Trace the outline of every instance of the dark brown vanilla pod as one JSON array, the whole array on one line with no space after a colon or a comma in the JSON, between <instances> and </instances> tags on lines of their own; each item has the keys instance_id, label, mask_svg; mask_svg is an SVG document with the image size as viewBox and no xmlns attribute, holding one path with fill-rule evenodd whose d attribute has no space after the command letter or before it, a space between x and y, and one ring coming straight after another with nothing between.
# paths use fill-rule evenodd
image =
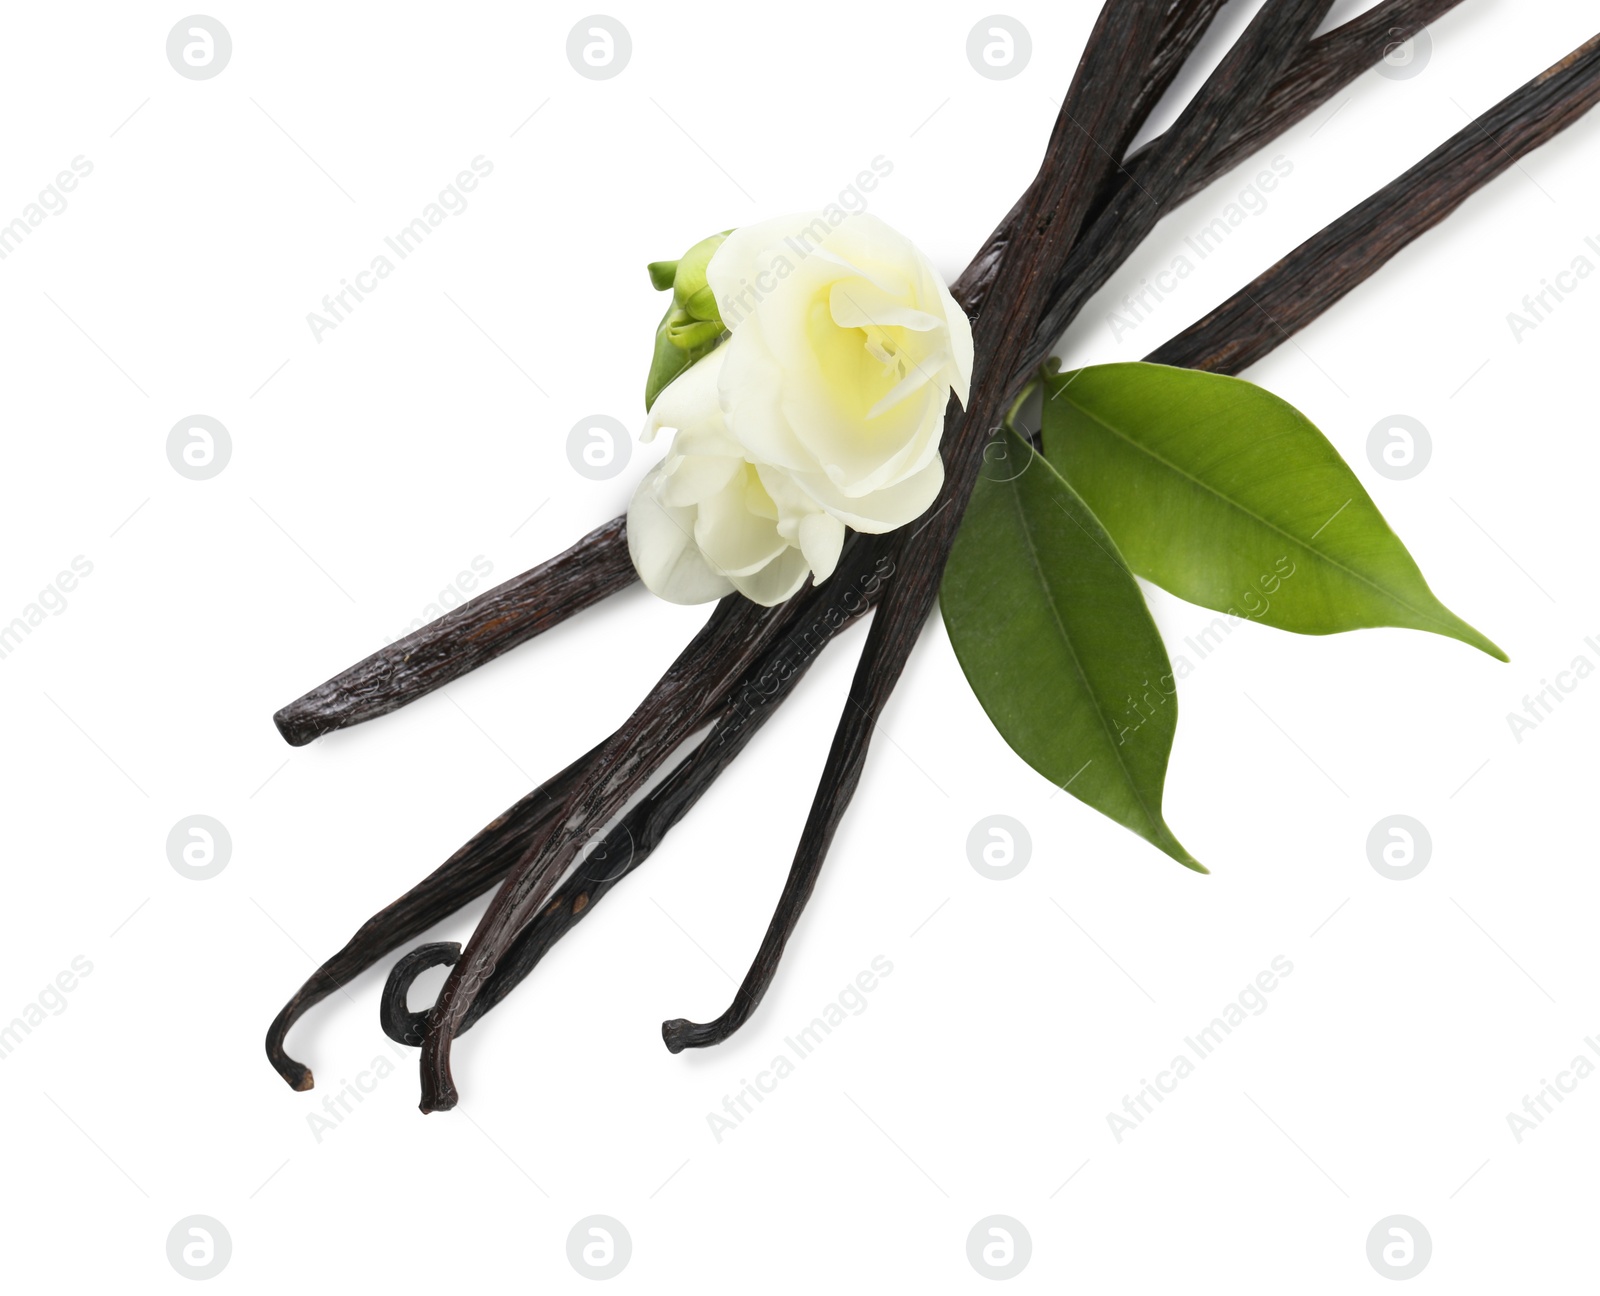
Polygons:
<instances>
[{"instance_id":1,"label":"dark brown vanilla pod","mask_svg":"<svg viewBox=\"0 0 1600 1296\"><path fill-rule=\"evenodd\" d=\"M324 734L386 714L451 682L634 582L638 578L629 555L623 518L616 518L586 535L565 552L476 597L415 632L386 646L276 712L274 722L289 745L302 746Z\"/></svg>"},{"instance_id":2,"label":"dark brown vanilla pod","mask_svg":"<svg viewBox=\"0 0 1600 1296\"><path fill-rule=\"evenodd\" d=\"M1165 18L1161 33L1150 51L1117 138L1101 141L1112 159L1122 159L1151 112L1169 89L1227 0L1174 0ZM988 292L1032 189L1031 185L1012 206L952 288L952 295L970 311ZM1089 209L1091 215L1100 209L1113 190L1121 168L1108 169L1101 181L1101 193Z\"/></svg>"},{"instance_id":3,"label":"dark brown vanilla pod","mask_svg":"<svg viewBox=\"0 0 1600 1296\"><path fill-rule=\"evenodd\" d=\"M396 710L506 652L637 579L627 559L625 519L618 516L565 551L340 673L279 711L273 719L290 745L302 745L319 736ZM1111 142L1116 157L1122 155L1226 0L1175 0L1153 58L1141 73L1134 109L1119 138ZM970 274L998 264L1016 207L974 260ZM574 604L551 607L551 595L564 588L573 590ZM408 658L420 653L422 669L408 669Z\"/></svg>"},{"instance_id":4,"label":"dark brown vanilla pod","mask_svg":"<svg viewBox=\"0 0 1600 1296\"><path fill-rule=\"evenodd\" d=\"M720 1043L748 1019L769 986L786 943L814 887L831 838L860 777L875 718L898 679L928 609L959 520L959 507L944 512L957 515L947 525L941 512L903 546L898 562L916 576L891 592L872 627L786 887L756 959L727 1011L715 1021L698 1025L679 1018L663 1024L663 1036L671 1051ZM1524 152L1582 116L1600 95L1595 85L1598 37L1480 119L1416 170L1432 173L1452 161L1459 167L1470 158L1481 166L1465 171L1457 185L1443 185L1422 199L1423 212L1401 225L1401 238L1414 237L1454 209L1471 190L1512 164L1509 156L1491 168L1480 163L1501 136ZM1310 241L1317 254L1300 257L1294 274L1270 273L1261 291L1278 290L1269 300L1307 300L1306 318L1336 301L1360 278L1381 266L1399 247L1379 234L1384 205L1370 200L1354 213L1345 238L1331 232ZM1255 293L1248 289L1228 305L1235 312L1221 322L1222 337L1236 324L1245 326L1242 303L1252 304L1259 350L1225 345L1195 355L1193 344L1164 348L1152 358L1178 364L1192 355L1196 367L1234 373L1244 357L1257 358L1291 330L1275 328ZM1365 253L1369 258L1323 293L1303 293L1306 266ZM1019 252L1008 251L994 290L996 300L1007 301L1005 280ZM994 414L1006 407L985 405L986 394L974 398L973 411ZM966 435L958 432L955 468L968 469L971 460L958 457ZM1030 354L1018 340L1003 354ZM953 401L947 416L948 428L958 417ZM988 348L979 341L980 373ZM922 586L921 576L932 572L932 586ZM952 491L954 471L947 475L945 491ZM990 385L980 378L975 393Z\"/></svg>"},{"instance_id":5,"label":"dark brown vanilla pod","mask_svg":"<svg viewBox=\"0 0 1600 1296\"><path fill-rule=\"evenodd\" d=\"M421 1057L422 1111L446 1110L456 1105L457 1095L450 1070L450 1048L465 1013L517 935L534 918L581 849L709 717L717 702L781 634L801 605L795 598L770 609L733 593L720 601L708 622L586 770L556 816L505 879L445 983L432 1013Z\"/></svg>"},{"instance_id":6,"label":"dark brown vanilla pod","mask_svg":"<svg viewBox=\"0 0 1600 1296\"><path fill-rule=\"evenodd\" d=\"M1057 122L1040 174L1028 191L1012 242L974 322L975 367L970 403L964 413L953 399L945 412L946 480L928 521L899 542L897 563L907 575L889 591L873 623L785 886L755 959L727 1009L710 1023L675 1019L662 1023L663 1039L671 1052L721 1043L746 1022L762 999L815 885L832 839L859 782L876 720L894 690L932 605L992 430L1000 425L1020 385L1018 357L1028 357L1027 370L1035 369L1055 343L1045 307L1073 263L1074 248L1088 245L1109 222L1135 219L1114 202L1080 240L1100 184L1110 175L1106 162L1089 158L1101 133L1116 133L1109 122L1097 133L1090 113L1113 114L1113 122L1132 110L1130 100L1086 74L1096 42L1094 36ZM1163 192L1169 193L1250 115L1274 77L1293 61L1331 6L1331 0L1269 0L1153 152ZM1152 39L1154 26L1138 30L1137 6L1103 8L1096 36L1119 20L1131 24L1119 34L1139 42ZM1098 255L1107 260L1126 256L1139 241L1106 238ZM1147 232L1159 215L1163 196L1157 192L1135 226Z\"/></svg>"},{"instance_id":7,"label":"dark brown vanilla pod","mask_svg":"<svg viewBox=\"0 0 1600 1296\"><path fill-rule=\"evenodd\" d=\"M998 426L1009 405L1011 357L1033 333L1050 287L1063 271L1096 196L1116 165L1097 141L1121 138L1139 102L1137 81L1126 69L1151 63L1166 7L1153 2L1104 5L1057 119L1038 175L1029 189L998 272L982 301L971 283L953 295L974 318L974 377L966 417L953 397L945 412L945 483L926 521L896 534L898 580L891 585L875 617L787 879L755 959L728 1009L708 1023L677 1019L662 1023L663 1039L671 1052L720 1043L747 1021L770 984L783 951L814 888L831 840L859 781L875 720L892 692L935 597L943 565L976 476L989 429Z\"/></svg>"},{"instance_id":8,"label":"dark brown vanilla pod","mask_svg":"<svg viewBox=\"0 0 1600 1296\"><path fill-rule=\"evenodd\" d=\"M323 684L277 714L280 731L293 744L391 712L488 661L633 581L632 574L616 565L626 554L623 521L619 516L564 552ZM1462 0L1387 0L1310 44L1268 94L1259 112L1240 128L1188 179L1175 203L1184 201L1249 153L1309 115L1381 58L1389 46L1408 37ZM1121 144L1126 145L1168 88L1226 0L1180 0L1172 5L1154 56L1144 70ZM955 293L964 303L981 300L995 274L1021 208L1020 198L961 277L967 291ZM453 655L456 642L481 642L485 632L493 638L492 651L471 652L442 670L395 670L389 664L414 646L430 661L440 653ZM601 584L571 608L562 608L549 620L545 598L503 597L524 589L555 589L569 582L579 590L599 575ZM1092 211L1100 212L1121 172L1110 174Z\"/></svg>"},{"instance_id":9,"label":"dark brown vanilla pod","mask_svg":"<svg viewBox=\"0 0 1600 1296\"><path fill-rule=\"evenodd\" d=\"M1011 385L1018 389L1054 346L1086 302L1126 260L1179 198L1186 179L1196 173L1233 133L1252 120L1272 85L1307 47L1313 33L1332 7L1332 0L1269 0L1173 124L1141 158L1127 167L1112 196L1076 246L1048 298L1033 345L1010 356Z\"/></svg>"},{"instance_id":10,"label":"dark brown vanilla pod","mask_svg":"<svg viewBox=\"0 0 1600 1296\"><path fill-rule=\"evenodd\" d=\"M978 372L1005 367L987 364L1014 334L1025 336L1044 301L1045 290L1064 266L1090 206L1116 164L1099 141L1128 138L1130 118L1138 106L1143 69L1151 66L1169 6L1156 0L1131 0L1102 7L1052 135L1050 150L1031 190L1010 246L995 283L1001 305L992 315L980 312L974 331ZM439 994L422 1050L423 1111L447 1109L458 1101L449 1066L449 1046L470 1003L514 938L532 917L577 849L570 838L582 829L592 831L617 809L599 777L573 793L573 811L564 812L567 822L509 876ZM891 590L874 625L863 660L865 667L891 607L921 597L924 574L906 565L902 580ZM985 420L996 421L1005 410L1002 372L975 388L973 404ZM637 713L640 730L665 727L655 711L667 691L659 686ZM804 865L798 855L773 928L779 926ZM817 845L817 868L837 821L835 817L816 843L810 820L803 840ZM859 761L842 771L843 806L861 771ZM943 529L936 503L934 516L917 535ZM939 570L935 570L921 614L931 605ZM879 707L894 685L891 677L875 702ZM798 902L802 906L816 880L814 871ZM779 954L793 923L776 939ZM964 504L971 480L955 496ZM948 476L940 500L951 499ZM770 929L763 954L774 936Z\"/></svg>"},{"instance_id":11,"label":"dark brown vanilla pod","mask_svg":"<svg viewBox=\"0 0 1600 1296\"><path fill-rule=\"evenodd\" d=\"M1217 16L1231 0L1173 0L1146 68L1145 79L1130 107L1126 137L1120 141L1121 147L1110 150L1118 157L1126 155L1135 137L1152 112L1169 90Z\"/></svg>"},{"instance_id":12,"label":"dark brown vanilla pod","mask_svg":"<svg viewBox=\"0 0 1600 1296\"><path fill-rule=\"evenodd\" d=\"M405 999L410 987L417 976L436 966L454 966L462 952L460 942L435 942L422 945L406 952L392 967L380 997L379 1012L380 1029L394 1042L418 1047L425 1039L429 1012L411 1011ZM464 1031L469 1028L465 1022L460 1030Z\"/></svg>"},{"instance_id":13,"label":"dark brown vanilla pod","mask_svg":"<svg viewBox=\"0 0 1600 1296\"><path fill-rule=\"evenodd\" d=\"M1408 39L1437 18L1459 5L1463 0L1386 0L1309 43L1268 93L1256 112L1230 133L1185 180L1165 210L1172 211L1248 156L1310 115L1375 64L1397 43ZM1019 199L991 236L982 253L964 275L969 290L985 291L993 278L1024 199ZM1186 15L1175 14L1172 29L1197 44L1220 5L1190 4ZM1091 210L1091 221L1099 216L1126 171L1137 171L1163 138L1158 136L1130 155L1109 180L1106 189ZM1171 82L1171 71L1164 84L1150 83L1140 93L1152 96L1151 107ZM1186 59L1192 45L1172 53ZM957 291L958 300L969 300Z\"/></svg>"},{"instance_id":14,"label":"dark brown vanilla pod","mask_svg":"<svg viewBox=\"0 0 1600 1296\"><path fill-rule=\"evenodd\" d=\"M1195 325L1153 352L1149 358L1163 363L1233 373L1241 367L1228 361L1217 341L1226 322L1247 306L1265 318L1287 319L1306 303L1294 276L1268 273ZM1513 134L1522 137L1525 126L1542 120L1568 125L1576 118L1587 87L1580 70L1585 51L1580 50L1534 81L1531 86L1543 86L1564 73L1578 74L1560 84L1561 103L1553 106L1522 91L1516 121L1509 124ZM1326 245L1328 260L1338 266L1349 290L1376 270L1382 262L1361 258L1361 229L1348 216L1335 222L1310 242ZM671 779L696 800L719 771L721 767L681 768ZM749 690L752 697L770 693L752 724L759 725L789 694L783 680L799 677L778 672L778 685ZM1259 359L1287 339L1287 334L1266 330L1255 345L1254 358ZM1396 220L1402 211L1406 191L1399 181L1382 190ZM502 981L510 972L515 955L492 978L490 988L500 988L496 1003L520 977ZM1416 238L1427 228L1416 221L1403 225L1405 238ZM1480 187L1493 176L1481 171L1471 175L1472 187ZM614 836L605 846L608 854L622 850L622 838ZM1312 304L1318 311L1332 304L1331 300ZM532 928L519 939L519 946L533 935ZM875 602L882 590L874 590L867 598ZM1475 132L1472 125L1462 131L1463 138ZM1535 145L1532 140L1526 141L1522 154ZM573 915L573 924L585 909L581 908ZM487 991L476 1004L480 1005L490 996ZM564 923L559 930L569 930L572 923ZM482 1014L475 1008L470 1021ZM548 909L538 922L547 922ZM1310 319L1297 317L1301 326ZM565 896L568 904L578 895Z\"/></svg>"},{"instance_id":15,"label":"dark brown vanilla pod","mask_svg":"<svg viewBox=\"0 0 1600 1296\"><path fill-rule=\"evenodd\" d=\"M1459 5L1463 0L1386 0L1311 42L1292 66L1272 87L1257 113L1233 132L1182 187L1174 205L1187 201L1216 178L1323 106L1359 75L1378 63L1389 51ZM1142 150L1128 161L1135 163Z\"/></svg>"},{"instance_id":16,"label":"dark brown vanilla pod","mask_svg":"<svg viewBox=\"0 0 1600 1296\"><path fill-rule=\"evenodd\" d=\"M310 1085L310 1073L282 1051L288 1027L308 1008L370 966L372 962L478 896L496 881L477 871L474 852L495 849L491 828L506 834L531 832L533 797L520 802L393 906L373 917L350 946L323 967L281 1013L268 1038L268 1054L290 1083ZM395 671L378 677L384 690L378 695L363 694L349 688L350 677L361 678L383 653L321 686L279 714L280 725L306 722L313 714L323 733L405 705L434 687L427 676ZM1119 140L1126 145L1190 54L1224 0L1181 0L1173 4L1157 50L1144 73ZM517 622L540 611L526 599L515 609L502 601L489 618L485 601L500 591L491 591L424 632L431 653L447 646L450 635L475 634L480 625L503 622L507 647L538 632L519 629ZM607 543L625 552L620 518L594 532L569 551L500 588L522 588L550 579L550 568L564 564L571 579L581 580L592 564L608 562ZM722 761L697 763L695 789L682 808L685 813L748 738L724 745ZM798 674L785 678L744 733L752 733L786 696ZM424 901L429 918L421 925L394 926L413 901ZM998 229L965 278L981 273L986 257L1003 243ZM489 657L482 657L451 673L452 679ZM459 886L446 885L459 874ZM291 714L302 708L298 721Z\"/></svg>"},{"instance_id":17,"label":"dark brown vanilla pod","mask_svg":"<svg viewBox=\"0 0 1600 1296\"><path fill-rule=\"evenodd\" d=\"M795 597L804 601L789 629L762 661L752 667L724 704L710 733L649 795L632 808L580 862L533 921L521 932L473 1001L457 1033L463 1033L511 992L532 970L554 944L592 910L614 886L643 863L783 703L824 648L875 605L895 575L887 536L852 534L830 580ZM409 1010L405 998L414 979L429 967L456 963L461 947L453 942L418 947L394 965L380 1001L380 1025L396 1043L419 1045L426 1034L428 1012Z\"/></svg>"},{"instance_id":18,"label":"dark brown vanilla pod","mask_svg":"<svg viewBox=\"0 0 1600 1296\"><path fill-rule=\"evenodd\" d=\"M1213 366L1222 367L1227 364L1226 357L1221 356L1214 353L1210 353L1195 355L1193 359L1186 361L1177 358L1179 353L1177 351L1173 351L1162 357L1158 351L1158 357L1165 360L1169 363L1188 363L1205 366ZM1262 296L1261 293L1265 290L1257 286L1257 292L1253 294L1261 306L1267 311L1276 315L1277 311L1272 302L1278 299L1271 296ZM1283 302L1294 301L1293 297L1294 285L1285 283L1276 285L1286 290L1282 297ZM979 292L966 294L962 296L963 301L972 303L981 302L985 294L981 291L977 291ZM1311 48L1314 49L1326 41L1330 40L1333 36L1337 36L1339 32L1331 33L1329 37L1324 37L1321 41L1313 42ZM1260 349L1261 354L1272 346L1272 339L1263 339ZM1366 60L1369 63L1374 60L1382 51L1380 47L1371 51L1371 57ZM1351 272L1355 277L1359 278L1362 273L1369 272L1372 267L1367 267L1364 269L1359 269ZM1368 19L1371 15L1363 15L1362 19L1355 20L1353 24L1347 24L1347 27L1352 27ZM1262 106L1261 112L1265 113L1271 105L1270 98L1268 104ZM1045 340L1045 346L1048 347L1054 340L1052 337ZM963 277L970 282L973 274L970 270L968 275ZM1575 55L1573 60L1566 60L1567 65L1579 57ZM1411 236L1420 231L1420 229L1411 231ZM1228 366L1225 371L1232 371L1233 366ZM1552 74L1560 70L1560 68L1556 69L1552 69ZM1169 11L1177 7L1175 6L1169 6ZM1447 8L1451 6L1443 4L1442 8ZM1386 260L1388 255L1392 255L1392 251L1385 255ZM779 694L780 701L785 694ZM1389 6L1380 6L1380 8L1389 8ZM1338 30L1342 33L1345 29L1342 28ZM984 284L979 287L985 287L988 285ZM1393 39L1398 39L1398 36L1394 36ZM1396 10L1400 6L1394 6ZM1565 120L1561 124L1567 124ZM587 909L587 903L583 908ZM1206 166L1209 167L1209 160ZM1378 12L1375 9L1373 13ZM1243 300L1242 294L1240 300ZM1350 75L1354 74L1353 70ZM994 264L993 260L990 264ZM1305 322L1302 319L1301 323Z\"/></svg>"},{"instance_id":19,"label":"dark brown vanilla pod","mask_svg":"<svg viewBox=\"0 0 1600 1296\"><path fill-rule=\"evenodd\" d=\"M1425 232L1436 221L1408 218L1413 190L1405 176L1382 189L1373 199L1332 223L1304 245L1319 249L1317 260L1334 277L1330 292L1310 297L1303 291L1301 274L1284 271L1284 262L1253 282L1198 322L1151 353L1149 361L1232 374L1260 359L1288 339L1289 332L1267 326L1251 334L1248 347L1241 349L1228 346L1229 332L1242 319L1292 321L1296 329L1305 325L1381 267L1399 248L1390 239L1374 246L1369 235L1374 224L1407 243ZM1517 144L1510 158L1519 158L1577 119L1595 98L1594 42L1565 59L1484 116L1483 127L1493 118L1498 131ZM1505 168L1468 167L1456 176L1458 190L1475 192ZM694 800L719 770L685 768L673 777L695 782ZM1452 144L1487 140L1477 121L1462 129ZM761 714L768 715L784 700L788 689L779 686ZM610 840L605 849L614 853L622 848L621 840ZM498 985L509 968L502 968L490 984ZM868 596L875 602L880 590Z\"/></svg>"},{"instance_id":20,"label":"dark brown vanilla pod","mask_svg":"<svg viewBox=\"0 0 1600 1296\"><path fill-rule=\"evenodd\" d=\"M717 743L702 746L627 816L567 882L535 925L540 931L526 931L474 1004L463 1030L508 993L559 936L621 876L639 864L698 799L787 696L831 637L874 605L891 570L886 537L855 536L848 541L834 580L796 596L807 601L796 614L796 630L732 689L719 723ZM600 754L599 746L506 810L407 893L366 921L344 948L322 965L285 1006L269 1029L265 1050L274 1066L294 1089L312 1088L312 1072L285 1052L285 1035L305 1012L397 949L484 894L504 878L571 789L578 774ZM557 902L570 906L570 920L554 931L546 921ZM434 963L417 963L400 987L400 1002L414 977ZM598 879L587 900L578 898L583 874ZM609 860L631 860L624 871L610 878ZM530 959L528 951L542 941L542 947Z\"/></svg>"},{"instance_id":21,"label":"dark brown vanilla pod","mask_svg":"<svg viewBox=\"0 0 1600 1296\"><path fill-rule=\"evenodd\" d=\"M391 953L480 896L497 884L556 812L582 772L599 754L598 746L495 818L425 879L366 921L344 947L320 966L285 1005L268 1029L265 1052L274 1067L292 1088L303 1091L313 1087L313 1071L285 1052L287 1032L307 1011Z\"/></svg>"},{"instance_id":22,"label":"dark brown vanilla pod","mask_svg":"<svg viewBox=\"0 0 1600 1296\"><path fill-rule=\"evenodd\" d=\"M1478 189L1566 128L1600 102L1600 39L1599 35L1484 113L1402 175L1296 248L1246 288L1149 356L1149 361L1237 374L1328 309L1419 235L1440 222Z\"/></svg>"}]
</instances>

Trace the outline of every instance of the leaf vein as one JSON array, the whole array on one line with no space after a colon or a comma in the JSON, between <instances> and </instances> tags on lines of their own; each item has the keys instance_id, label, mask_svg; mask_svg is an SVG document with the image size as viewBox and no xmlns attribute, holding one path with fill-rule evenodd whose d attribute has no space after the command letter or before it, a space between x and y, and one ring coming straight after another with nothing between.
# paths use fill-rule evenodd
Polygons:
<instances>
[{"instance_id":1,"label":"leaf vein","mask_svg":"<svg viewBox=\"0 0 1600 1296\"><path fill-rule=\"evenodd\" d=\"M1039 556L1019 490L1014 481L1007 483L1034 572L1045 594L1045 599L1075 670L1092 704L1124 778L1154 832L1161 836L1165 821L1152 811L1143 793L1126 763L1105 710L1101 704L1096 690L1090 681L1058 610L1053 588ZM1054 473L1053 466L1046 465Z\"/></svg>"}]
</instances>

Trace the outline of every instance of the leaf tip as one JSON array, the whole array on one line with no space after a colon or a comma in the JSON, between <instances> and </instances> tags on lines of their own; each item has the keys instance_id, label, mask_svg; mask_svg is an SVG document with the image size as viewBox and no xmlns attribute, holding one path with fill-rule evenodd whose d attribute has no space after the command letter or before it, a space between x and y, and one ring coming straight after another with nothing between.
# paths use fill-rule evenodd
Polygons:
<instances>
[{"instance_id":1,"label":"leaf tip","mask_svg":"<svg viewBox=\"0 0 1600 1296\"><path fill-rule=\"evenodd\" d=\"M1210 870L1187 850L1163 821L1160 825L1159 837L1151 837L1152 842L1164 853L1188 869L1202 875L1210 875Z\"/></svg>"},{"instance_id":2,"label":"leaf tip","mask_svg":"<svg viewBox=\"0 0 1600 1296\"><path fill-rule=\"evenodd\" d=\"M1458 622L1463 632L1457 636L1464 642L1502 663L1509 663L1510 659L1506 652L1476 629L1458 618Z\"/></svg>"}]
</instances>

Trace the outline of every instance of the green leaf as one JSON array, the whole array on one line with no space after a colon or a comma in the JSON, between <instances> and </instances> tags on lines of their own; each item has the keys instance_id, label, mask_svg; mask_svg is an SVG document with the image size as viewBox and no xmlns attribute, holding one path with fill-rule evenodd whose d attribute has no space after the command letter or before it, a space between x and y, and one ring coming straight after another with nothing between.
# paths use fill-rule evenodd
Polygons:
<instances>
[{"instance_id":1,"label":"green leaf","mask_svg":"<svg viewBox=\"0 0 1600 1296\"><path fill-rule=\"evenodd\" d=\"M1014 751L1045 777L1197 872L1206 871L1176 839L1161 816L1163 785L1177 718L1176 688L1167 654L1136 582L1104 528L1057 472L1010 430L991 445L943 578L940 606L958 661L986 713Z\"/></svg>"},{"instance_id":2,"label":"green leaf","mask_svg":"<svg viewBox=\"0 0 1600 1296\"><path fill-rule=\"evenodd\" d=\"M1043 426L1045 454L1107 527L1133 571L1192 603L1298 633L1323 634L1376 626L1406 627L1446 635L1507 661L1501 649L1445 607L1428 587L1417 565L1338 453L1318 429L1288 403L1246 380L1140 362L1089 367L1047 381Z\"/></svg>"}]
</instances>

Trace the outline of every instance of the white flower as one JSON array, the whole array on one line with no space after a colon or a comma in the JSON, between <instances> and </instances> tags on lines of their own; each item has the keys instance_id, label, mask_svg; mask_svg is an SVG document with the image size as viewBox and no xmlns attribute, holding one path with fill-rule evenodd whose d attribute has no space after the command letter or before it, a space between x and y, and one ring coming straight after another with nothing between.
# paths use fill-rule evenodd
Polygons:
<instances>
[{"instance_id":1,"label":"white flower","mask_svg":"<svg viewBox=\"0 0 1600 1296\"><path fill-rule=\"evenodd\" d=\"M651 408L646 441L662 426L677 430L669 454L641 483L627 511L630 555L646 587L672 602L699 604L735 590L768 607L790 598L811 574L819 584L834 571L847 529L884 533L917 518L932 504L944 480L939 447L949 395L967 401L973 357L970 325L929 262L911 243L873 216L846 216L835 207L829 215L804 213L733 231L716 249L704 271L729 337L660 390Z\"/></svg>"},{"instance_id":2,"label":"white flower","mask_svg":"<svg viewBox=\"0 0 1600 1296\"><path fill-rule=\"evenodd\" d=\"M691 604L709 601L736 590L760 605L773 606L791 597L814 570L819 582L832 573L844 541L844 524L819 509L781 472L750 462L728 431L717 399L718 375L724 364L721 347L664 388L653 406L646 440L662 425L678 429L668 456L643 479L628 508L627 531L631 559L648 589L671 602Z\"/></svg>"},{"instance_id":3,"label":"white flower","mask_svg":"<svg viewBox=\"0 0 1600 1296\"><path fill-rule=\"evenodd\" d=\"M909 522L929 508L944 480L939 446L949 394L967 400L973 360L970 325L927 258L900 234L870 214L840 217L836 207L831 214L801 213L734 230L717 249L706 271L729 337L720 347L719 399L729 430L752 462L784 470L807 498L854 529L881 533Z\"/></svg>"}]
</instances>

